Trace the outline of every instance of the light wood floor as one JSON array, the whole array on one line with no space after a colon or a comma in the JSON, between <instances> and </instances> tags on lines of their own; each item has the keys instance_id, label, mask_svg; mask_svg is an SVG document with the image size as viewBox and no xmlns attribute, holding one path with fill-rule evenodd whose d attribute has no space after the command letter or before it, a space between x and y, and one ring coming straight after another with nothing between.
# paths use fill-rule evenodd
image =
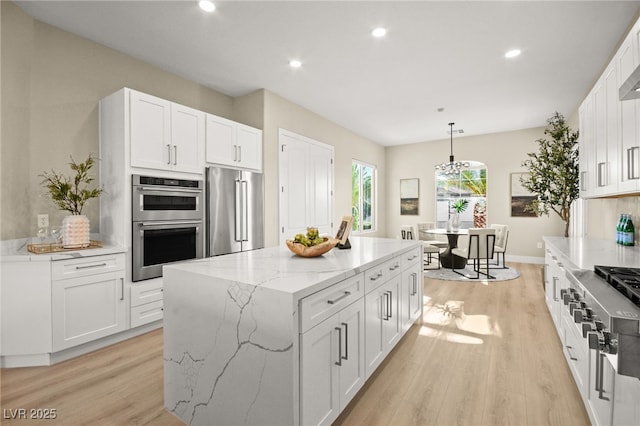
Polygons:
<instances>
[{"instance_id":1,"label":"light wood floor","mask_svg":"<svg viewBox=\"0 0 640 426\"><path fill-rule=\"evenodd\" d=\"M425 311L423 323L414 325L337 421L339 425L588 425L589 421L561 351L561 345L545 306L539 265L513 264L522 274L520 279L490 284L425 280ZM4 411L0 421L3 425L51 424L70 425L178 425L183 424L163 409L162 331L158 330L139 337L51 367L3 369L0 374L0 405ZM12 421L5 418L7 409L56 408L58 418L53 421Z\"/></svg>"}]
</instances>

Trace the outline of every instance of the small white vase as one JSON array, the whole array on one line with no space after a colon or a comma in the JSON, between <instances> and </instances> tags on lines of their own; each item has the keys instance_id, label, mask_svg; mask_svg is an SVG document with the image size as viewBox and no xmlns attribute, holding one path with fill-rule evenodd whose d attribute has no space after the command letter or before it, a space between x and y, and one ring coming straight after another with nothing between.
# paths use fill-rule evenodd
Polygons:
<instances>
[{"instance_id":1,"label":"small white vase","mask_svg":"<svg viewBox=\"0 0 640 426\"><path fill-rule=\"evenodd\" d=\"M61 232L62 240L62 244L64 248L82 248L90 246L90 226L89 219L83 215L68 215L63 219Z\"/></svg>"},{"instance_id":2,"label":"small white vase","mask_svg":"<svg viewBox=\"0 0 640 426\"><path fill-rule=\"evenodd\" d=\"M459 213L455 212L453 212L450 219L451 221L451 230L454 231L458 231L460 228L461 222L460 218Z\"/></svg>"}]
</instances>

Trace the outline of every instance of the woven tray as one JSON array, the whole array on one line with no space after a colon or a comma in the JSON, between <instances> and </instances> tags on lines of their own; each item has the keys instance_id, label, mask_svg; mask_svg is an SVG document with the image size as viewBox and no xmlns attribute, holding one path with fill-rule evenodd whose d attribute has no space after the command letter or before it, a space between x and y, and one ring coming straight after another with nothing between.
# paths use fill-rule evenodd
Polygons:
<instances>
[{"instance_id":1,"label":"woven tray","mask_svg":"<svg viewBox=\"0 0 640 426\"><path fill-rule=\"evenodd\" d=\"M64 248L61 243L52 243L30 244L27 245L27 250L32 253L39 254L59 252L65 252L98 248L102 248L103 244L102 241L90 240L89 246L85 247L73 248Z\"/></svg>"}]
</instances>

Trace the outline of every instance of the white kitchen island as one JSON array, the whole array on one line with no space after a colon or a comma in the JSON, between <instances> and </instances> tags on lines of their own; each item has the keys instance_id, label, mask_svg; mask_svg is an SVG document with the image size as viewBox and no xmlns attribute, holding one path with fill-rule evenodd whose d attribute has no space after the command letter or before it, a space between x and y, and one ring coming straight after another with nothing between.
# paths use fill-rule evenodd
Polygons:
<instances>
[{"instance_id":1,"label":"white kitchen island","mask_svg":"<svg viewBox=\"0 0 640 426\"><path fill-rule=\"evenodd\" d=\"M350 250L335 249L318 258L302 258L294 255L284 246L198 260L164 267L164 352L165 408L189 425L233 425L244 424L277 425L331 423L410 326L422 313L422 252L420 242L391 239L352 237Z\"/></svg>"}]
</instances>

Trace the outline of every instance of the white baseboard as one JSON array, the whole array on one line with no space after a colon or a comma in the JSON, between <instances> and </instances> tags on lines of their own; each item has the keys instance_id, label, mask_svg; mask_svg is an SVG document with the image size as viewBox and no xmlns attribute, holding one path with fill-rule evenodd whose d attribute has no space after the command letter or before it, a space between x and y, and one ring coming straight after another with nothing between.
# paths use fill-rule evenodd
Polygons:
<instances>
[{"instance_id":1,"label":"white baseboard","mask_svg":"<svg viewBox=\"0 0 640 426\"><path fill-rule=\"evenodd\" d=\"M544 257L522 256L520 256L506 255L506 262L528 263L535 264L544 264Z\"/></svg>"}]
</instances>

